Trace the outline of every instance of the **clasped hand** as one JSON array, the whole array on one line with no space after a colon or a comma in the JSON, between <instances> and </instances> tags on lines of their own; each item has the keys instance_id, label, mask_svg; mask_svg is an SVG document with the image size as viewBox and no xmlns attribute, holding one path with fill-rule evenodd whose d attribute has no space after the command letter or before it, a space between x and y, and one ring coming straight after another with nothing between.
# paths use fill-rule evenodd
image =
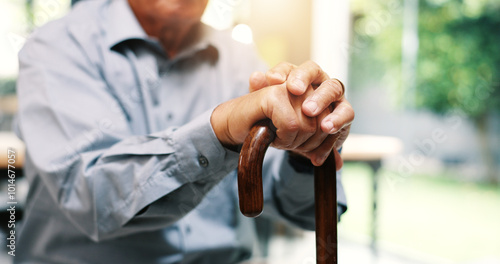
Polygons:
<instances>
[{"instance_id":1,"label":"clasped hand","mask_svg":"<svg viewBox=\"0 0 500 264\"><path fill-rule=\"evenodd\" d=\"M319 166L325 161L333 148L336 150L341 147L348 135L351 124L354 118L354 112L351 106L344 96L344 86L338 79L332 79L314 62L309 61L299 66L287 63L281 63L265 73L257 72L253 73L250 78L250 93L219 105L212 114L211 123L217 137L224 146L238 145L243 143L251 128L258 121L267 118L271 120L276 129L276 139L272 142L273 147L292 151L310 159L314 165ZM342 168L342 161L337 151L334 151L337 162L337 169Z\"/></svg>"}]
</instances>

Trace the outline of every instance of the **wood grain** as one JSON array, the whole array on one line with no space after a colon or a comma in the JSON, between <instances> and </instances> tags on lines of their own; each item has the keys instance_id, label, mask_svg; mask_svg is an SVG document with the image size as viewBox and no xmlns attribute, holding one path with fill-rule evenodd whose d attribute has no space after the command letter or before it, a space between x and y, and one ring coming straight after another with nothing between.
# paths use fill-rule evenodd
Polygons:
<instances>
[{"instance_id":1,"label":"wood grain","mask_svg":"<svg viewBox=\"0 0 500 264\"><path fill-rule=\"evenodd\" d=\"M337 263L337 220L336 183L336 167L334 154L332 152L323 165L319 167L315 167L315 207L316 229L316 255L318 264L333 264Z\"/></svg>"},{"instance_id":2,"label":"wood grain","mask_svg":"<svg viewBox=\"0 0 500 264\"><path fill-rule=\"evenodd\" d=\"M263 207L262 165L266 150L275 138L275 134L270 127L270 121L266 120L258 123L252 128L241 149L238 170L238 189L240 210L243 215L250 217L257 217L262 213ZM315 167L314 173L315 203L316 239L317 264L337 264L337 213L336 190L336 172L335 157L333 151L321 167Z\"/></svg>"},{"instance_id":3,"label":"wood grain","mask_svg":"<svg viewBox=\"0 0 500 264\"><path fill-rule=\"evenodd\" d=\"M238 168L238 187L240 211L244 215L248 217L257 217L262 213L263 207L263 201L262 166L265 153L268 147L275 138L275 134L269 127L269 121L259 121L251 130L248 137L245 140L240 153Z\"/></svg>"}]
</instances>

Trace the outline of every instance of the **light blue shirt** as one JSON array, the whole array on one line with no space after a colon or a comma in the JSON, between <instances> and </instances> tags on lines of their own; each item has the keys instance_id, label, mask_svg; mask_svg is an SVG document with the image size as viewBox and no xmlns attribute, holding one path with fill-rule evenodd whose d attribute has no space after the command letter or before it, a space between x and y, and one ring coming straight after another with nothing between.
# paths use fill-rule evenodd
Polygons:
<instances>
[{"instance_id":1,"label":"light blue shirt","mask_svg":"<svg viewBox=\"0 0 500 264\"><path fill-rule=\"evenodd\" d=\"M20 53L20 70L18 84L19 111L17 120L19 136L25 141L27 148L25 174L31 184L24 222L16 249L15 263L234 263L250 257L254 233L252 221L241 216L238 209L235 171L237 167L238 153L225 149L217 139L210 124L210 116L215 105L248 92L248 78L253 71L266 69L252 47L234 42L227 33L200 26L197 32L198 40L174 58L168 58L157 41L148 37L140 26L125 0L82 1L63 19L52 22L35 32ZM287 152L271 149L267 153L264 168L265 214L278 217L303 228L314 230L314 199L312 174L298 172L291 167ZM338 179L339 202L345 205L345 197Z\"/></svg>"}]
</instances>

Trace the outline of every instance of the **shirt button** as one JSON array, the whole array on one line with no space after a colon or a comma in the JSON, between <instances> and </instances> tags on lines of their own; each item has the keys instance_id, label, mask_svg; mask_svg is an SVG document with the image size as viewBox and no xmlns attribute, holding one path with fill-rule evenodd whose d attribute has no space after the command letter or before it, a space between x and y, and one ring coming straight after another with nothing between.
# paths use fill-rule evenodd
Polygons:
<instances>
[{"instance_id":1,"label":"shirt button","mask_svg":"<svg viewBox=\"0 0 500 264\"><path fill-rule=\"evenodd\" d=\"M207 167L209 162L208 163L208 159L205 156L201 155L198 158L199 164L203 167Z\"/></svg>"},{"instance_id":2,"label":"shirt button","mask_svg":"<svg viewBox=\"0 0 500 264\"><path fill-rule=\"evenodd\" d=\"M190 226L186 226L185 230L186 234L190 234L191 230Z\"/></svg>"},{"instance_id":3,"label":"shirt button","mask_svg":"<svg viewBox=\"0 0 500 264\"><path fill-rule=\"evenodd\" d=\"M167 116L167 120L170 121L173 119L173 114L172 113L168 113Z\"/></svg>"}]
</instances>

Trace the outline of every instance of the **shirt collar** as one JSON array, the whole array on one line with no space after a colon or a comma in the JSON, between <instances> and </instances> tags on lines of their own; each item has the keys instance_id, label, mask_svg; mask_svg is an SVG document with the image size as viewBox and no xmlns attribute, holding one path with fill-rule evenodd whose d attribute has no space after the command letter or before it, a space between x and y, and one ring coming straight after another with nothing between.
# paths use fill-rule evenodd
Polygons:
<instances>
[{"instance_id":1,"label":"shirt collar","mask_svg":"<svg viewBox=\"0 0 500 264\"><path fill-rule=\"evenodd\" d=\"M213 29L206 25L201 22L194 30L191 34L194 34L196 38L190 45L186 47L177 55L175 59L179 59L187 57L199 51L207 49L210 45L216 47L211 43L213 42L211 38L213 31Z\"/></svg>"},{"instance_id":2,"label":"shirt collar","mask_svg":"<svg viewBox=\"0 0 500 264\"><path fill-rule=\"evenodd\" d=\"M110 49L119 44L125 41L133 39L140 39L151 43L161 49L161 46L157 39L149 37L139 23L128 3L127 0L110 0L107 13L108 27L106 31L107 35L107 44ZM185 57L207 48L210 46L217 48L213 43L212 39L213 29L202 23L196 28L197 39L193 44L187 47L176 56L176 59Z\"/></svg>"},{"instance_id":3,"label":"shirt collar","mask_svg":"<svg viewBox=\"0 0 500 264\"><path fill-rule=\"evenodd\" d=\"M139 23L129 5L126 0L111 0L106 13L106 17L108 26L106 33L107 43L110 49L111 48L120 43L127 40L132 39L141 39L146 40L150 39L145 32Z\"/></svg>"}]
</instances>

